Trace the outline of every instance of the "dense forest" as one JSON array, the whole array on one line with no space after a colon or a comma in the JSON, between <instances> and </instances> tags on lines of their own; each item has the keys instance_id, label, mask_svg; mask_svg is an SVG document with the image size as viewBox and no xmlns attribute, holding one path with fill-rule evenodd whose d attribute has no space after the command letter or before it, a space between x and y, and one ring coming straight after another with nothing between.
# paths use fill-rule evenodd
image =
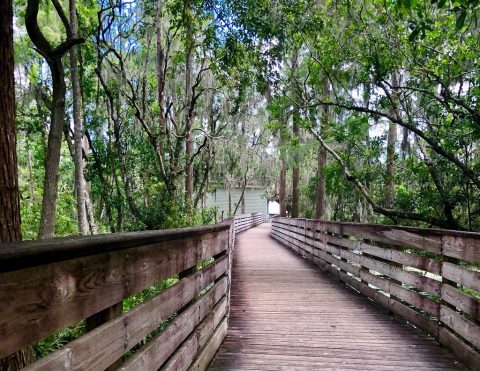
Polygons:
<instances>
[{"instance_id":1,"label":"dense forest","mask_svg":"<svg viewBox=\"0 0 480 371\"><path fill-rule=\"evenodd\" d=\"M213 212L205 204L205 194L215 187L245 187L249 184L265 186L265 198L279 200L281 215L343 221L386 223L469 230L480 229L480 111L478 97L480 91L478 1L405 1L231 0L31 0L1 2L0 181L2 240L34 239L65 235L167 228L214 223ZM241 200L235 200L232 212L241 213ZM11 232L21 222L21 231Z\"/></svg>"},{"instance_id":2,"label":"dense forest","mask_svg":"<svg viewBox=\"0 0 480 371\"><path fill-rule=\"evenodd\" d=\"M266 199L279 201L281 215L339 221L406 225L480 231L480 33L478 0L337 0L1 0L0 5L0 243L60 236L173 228L216 223L215 211L207 205L206 196L215 187L243 189L252 185L264 187ZM0 362L0 369L14 369L52 351L85 331L82 321ZM177 276L123 302L123 310L179 280ZM224 217L242 213L243 192Z\"/></svg>"}]
</instances>

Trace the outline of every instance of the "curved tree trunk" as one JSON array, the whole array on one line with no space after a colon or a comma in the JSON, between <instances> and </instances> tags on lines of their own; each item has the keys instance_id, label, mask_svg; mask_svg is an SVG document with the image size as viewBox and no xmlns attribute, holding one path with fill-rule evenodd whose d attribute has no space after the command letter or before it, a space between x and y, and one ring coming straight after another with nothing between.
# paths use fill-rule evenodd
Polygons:
<instances>
[{"instance_id":1,"label":"curved tree trunk","mask_svg":"<svg viewBox=\"0 0 480 371\"><path fill-rule=\"evenodd\" d=\"M28 34L39 53L44 57L48 64L52 75L52 104L50 128L48 137L47 150L45 164L45 172L39 238L47 238L54 237L55 229L58 176L61 146L65 116L65 100L66 86L62 58L72 47L83 42L84 39L75 37L72 33L70 24L60 3L58 2L53 2L56 11L63 24L67 35L67 39L57 46L53 47L46 38L40 29L37 18L39 10L39 6L40 0L28 0L25 17L25 22Z\"/></svg>"}]
</instances>

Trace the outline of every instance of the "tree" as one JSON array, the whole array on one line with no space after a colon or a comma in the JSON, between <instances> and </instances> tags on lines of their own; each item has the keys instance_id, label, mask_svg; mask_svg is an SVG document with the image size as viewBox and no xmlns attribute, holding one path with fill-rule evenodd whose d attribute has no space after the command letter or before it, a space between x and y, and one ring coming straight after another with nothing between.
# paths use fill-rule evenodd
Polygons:
<instances>
[{"instance_id":1,"label":"tree","mask_svg":"<svg viewBox=\"0 0 480 371\"><path fill-rule=\"evenodd\" d=\"M390 121L388 128L388 132L386 168L386 178L385 187L386 193L385 200L385 204L387 207L391 207L394 201L395 193L395 156L396 152L395 150L397 138L397 124ZM398 72L396 70L391 74L392 86L399 86ZM392 101L390 114L393 116L398 114L397 103L396 101ZM395 96L392 96L392 99L395 99Z\"/></svg>"},{"instance_id":2,"label":"tree","mask_svg":"<svg viewBox=\"0 0 480 371\"><path fill-rule=\"evenodd\" d=\"M13 10L11 1L7 0L0 3L0 56L0 93L0 218L0 243L9 243L21 241L21 226L16 146L15 111L14 61L13 44ZM0 370L17 370L31 363L33 359L33 353L31 349L27 348L1 360L0 361Z\"/></svg>"},{"instance_id":3,"label":"tree","mask_svg":"<svg viewBox=\"0 0 480 371\"><path fill-rule=\"evenodd\" d=\"M20 207L18 189L18 183L16 141L15 122L15 90L13 72L13 13L11 1L3 1L0 5L0 50L2 57L0 61L0 95L0 164L2 164L0 171L0 242L13 242L21 240L20 217Z\"/></svg>"},{"instance_id":4,"label":"tree","mask_svg":"<svg viewBox=\"0 0 480 371\"><path fill-rule=\"evenodd\" d=\"M65 120L65 99L66 89L64 68L62 58L73 46L84 42L84 39L76 37L73 33L68 18L67 18L61 5L58 0L52 0L55 9L62 22L66 32L67 39L55 47L52 46L40 29L37 17L38 17L40 0L28 0L25 18L26 26L28 34L38 51L45 59L49 66L52 78L52 104L50 128L48 138L47 151L45 163L45 174L43 192L41 220L39 235L40 238L49 238L55 236L55 227L57 200L59 167L61 145Z\"/></svg>"},{"instance_id":5,"label":"tree","mask_svg":"<svg viewBox=\"0 0 480 371\"><path fill-rule=\"evenodd\" d=\"M292 115L292 129L293 151L292 184L292 206L291 215L294 219L299 217L300 181L300 157L298 151L300 144L300 120L301 118L299 108L294 108L294 111ZM296 71L298 67L299 50L297 48L292 52L291 63L291 74L292 86L294 80ZM298 100L294 89L292 89L292 100L296 103L294 107L299 107Z\"/></svg>"},{"instance_id":6,"label":"tree","mask_svg":"<svg viewBox=\"0 0 480 371\"><path fill-rule=\"evenodd\" d=\"M2 57L0 61L0 162L2 165L0 168L0 242L13 242L21 240L19 195L16 150L15 107L14 71L13 50L13 13L11 1L3 1L0 5L0 53Z\"/></svg>"},{"instance_id":7,"label":"tree","mask_svg":"<svg viewBox=\"0 0 480 371\"><path fill-rule=\"evenodd\" d=\"M194 95L192 78L193 72L193 55L195 44L193 24L193 18L194 14L191 8L190 0L184 0L183 11L183 24L185 31L185 93L184 91L185 99L184 117L185 133L185 159L186 163L185 188L185 196L187 207L190 208L193 200L193 176L193 160L192 162L194 148L193 147L192 129L194 117L195 99Z\"/></svg>"},{"instance_id":8,"label":"tree","mask_svg":"<svg viewBox=\"0 0 480 371\"><path fill-rule=\"evenodd\" d=\"M317 150L317 174L316 195L315 218L321 220L325 219L326 213L326 204L327 200L326 189L326 178L324 173L327 166L327 152L321 144ZM327 131L330 113L330 107L326 106L321 108L320 123L320 132ZM325 97L330 97L330 87L328 81L324 81L324 86L322 92Z\"/></svg>"},{"instance_id":9,"label":"tree","mask_svg":"<svg viewBox=\"0 0 480 371\"><path fill-rule=\"evenodd\" d=\"M86 204L86 185L84 175L83 142L82 102L80 82L78 68L78 46L74 45L70 51L70 65L72 88L73 111L74 133L74 153L75 175L75 183L77 206L77 219L79 234L84 235L88 233L87 211ZM72 37L78 37L78 25L76 4L76 0L69 0L70 22Z\"/></svg>"}]
</instances>

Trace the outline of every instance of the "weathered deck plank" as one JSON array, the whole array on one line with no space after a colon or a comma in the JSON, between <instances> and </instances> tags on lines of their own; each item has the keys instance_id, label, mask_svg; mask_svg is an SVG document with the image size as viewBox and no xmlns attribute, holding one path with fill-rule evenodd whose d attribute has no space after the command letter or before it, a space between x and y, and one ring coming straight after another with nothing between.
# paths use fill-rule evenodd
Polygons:
<instances>
[{"instance_id":1,"label":"weathered deck plank","mask_svg":"<svg viewBox=\"0 0 480 371\"><path fill-rule=\"evenodd\" d=\"M270 225L264 224L237 236L231 296L231 317L227 336L210 369L215 370L271 370L316 369L397 370L411 368L419 370L462 369L449 353L432 339L410 326L397 321L362 297L357 295L333 278L318 271L313 265L282 246L269 237Z\"/></svg>"}]
</instances>

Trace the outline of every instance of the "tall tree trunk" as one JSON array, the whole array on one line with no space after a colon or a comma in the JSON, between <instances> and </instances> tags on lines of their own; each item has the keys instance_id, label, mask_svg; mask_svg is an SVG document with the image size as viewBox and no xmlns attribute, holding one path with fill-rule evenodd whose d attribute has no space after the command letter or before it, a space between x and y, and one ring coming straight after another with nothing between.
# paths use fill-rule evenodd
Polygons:
<instances>
[{"instance_id":1,"label":"tall tree trunk","mask_svg":"<svg viewBox=\"0 0 480 371\"><path fill-rule=\"evenodd\" d=\"M280 137L279 143L280 147L280 164L279 187L279 194L280 214L281 218L286 216L286 164L285 160L286 155L285 146L285 137L284 128L282 124L279 135Z\"/></svg>"},{"instance_id":2,"label":"tall tree trunk","mask_svg":"<svg viewBox=\"0 0 480 371\"><path fill-rule=\"evenodd\" d=\"M292 117L293 150L294 150L293 156L292 179L292 205L291 216L294 218L298 218L299 214L299 195L300 165L298 149L299 149L300 133L299 120L300 122L300 113L296 107ZM296 71L298 66L298 48L294 48L291 58L291 93L295 98L299 98L295 92L297 90L294 84ZM297 102L297 108L299 106L299 102Z\"/></svg>"},{"instance_id":3,"label":"tall tree trunk","mask_svg":"<svg viewBox=\"0 0 480 371\"><path fill-rule=\"evenodd\" d=\"M0 102L0 221L0 243L8 243L21 241L21 228L16 145L15 114L14 60L13 55L13 10L11 0L0 1ZM0 370L17 370L25 366L33 361L33 353L31 348L26 348L0 360Z\"/></svg>"},{"instance_id":4,"label":"tall tree trunk","mask_svg":"<svg viewBox=\"0 0 480 371\"><path fill-rule=\"evenodd\" d=\"M231 190L229 187L228 192L228 217L231 217L232 215L232 203L231 194ZM222 216L222 221L223 219L223 214Z\"/></svg>"},{"instance_id":5,"label":"tall tree trunk","mask_svg":"<svg viewBox=\"0 0 480 371\"><path fill-rule=\"evenodd\" d=\"M286 214L286 167L285 162L284 160L280 160L280 167L279 188L279 196L280 212L280 216L285 218Z\"/></svg>"},{"instance_id":6,"label":"tall tree trunk","mask_svg":"<svg viewBox=\"0 0 480 371\"><path fill-rule=\"evenodd\" d=\"M279 130L279 136L280 158L280 164L279 187L279 194L280 216L282 217L286 217L286 152L285 147L286 137L285 129L286 121L282 114L282 119L281 126Z\"/></svg>"},{"instance_id":7,"label":"tall tree trunk","mask_svg":"<svg viewBox=\"0 0 480 371\"><path fill-rule=\"evenodd\" d=\"M317 220L318 219L324 220L326 211L326 184L324 172L327 164L327 152L321 145L318 149L317 166L317 175L316 198L315 216Z\"/></svg>"},{"instance_id":8,"label":"tall tree trunk","mask_svg":"<svg viewBox=\"0 0 480 371\"><path fill-rule=\"evenodd\" d=\"M57 198L58 192L57 192L59 173L59 167L63 129L65 116L65 102L66 84L65 84L63 67L61 59L56 59L50 65L52 76L52 83L53 91L51 124L48 137L47 151L45 163L45 173L43 191L42 207L39 234L39 238L50 238L55 236L55 227Z\"/></svg>"},{"instance_id":9,"label":"tall tree trunk","mask_svg":"<svg viewBox=\"0 0 480 371\"><path fill-rule=\"evenodd\" d=\"M324 172L327 165L327 152L324 147L320 145L318 149L317 162L317 175L316 196L315 215L316 219L325 219L326 215L326 202L327 198L326 191L326 181ZM320 132L325 132L330 118L330 106L322 106L320 114ZM324 99L330 99L331 92L330 83L328 80L324 82L323 91Z\"/></svg>"},{"instance_id":10,"label":"tall tree trunk","mask_svg":"<svg viewBox=\"0 0 480 371\"><path fill-rule=\"evenodd\" d=\"M391 207L393 203L395 194L395 173L396 169L395 164L395 148L397 140L397 124L390 121L389 124L387 144L386 172L385 192L385 207ZM391 102L391 114L394 116L399 115L397 104L397 102ZM398 74L396 71L392 73L392 86L398 86ZM398 97L394 94L392 98L394 100Z\"/></svg>"},{"instance_id":11,"label":"tall tree trunk","mask_svg":"<svg viewBox=\"0 0 480 371\"><path fill-rule=\"evenodd\" d=\"M158 0L157 3L156 26L156 64L157 86L157 97L159 109L158 121L159 121L159 135L156 140L156 150L158 154L157 156L160 162L160 167L162 172L162 176L166 176L163 160L163 145L165 137L167 133L165 109L165 96L164 92L166 79L165 78L165 51L162 42L163 37L161 19L162 21L163 1L165 0Z\"/></svg>"},{"instance_id":12,"label":"tall tree trunk","mask_svg":"<svg viewBox=\"0 0 480 371\"><path fill-rule=\"evenodd\" d=\"M245 214L246 207L245 202L245 196L244 196L246 185L247 187L247 181L248 165L246 170L244 180L244 184L242 188L241 201L241 214ZM240 140L245 141L246 130L245 123L245 119L243 119L241 125L241 132L242 136Z\"/></svg>"},{"instance_id":13,"label":"tall tree trunk","mask_svg":"<svg viewBox=\"0 0 480 371\"><path fill-rule=\"evenodd\" d=\"M293 138L295 142L294 151L295 149L294 158L294 163L292 171L292 218L299 218L299 192L300 170L300 161L298 152L298 148L300 137L300 129L299 124L300 116L298 112L293 113L293 127L292 125Z\"/></svg>"},{"instance_id":14,"label":"tall tree trunk","mask_svg":"<svg viewBox=\"0 0 480 371\"><path fill-rule=\"evenodd\" d=\"M92 202L91 200L90 193L88 189L88 182L87 184L85 196L85 201L86 207L87 217L89 228L91 234L97 234L98 232L98 228L96 222L95 224L95 219Z\"/></svg>"},{"instance_id":15,"label":"tall tree trunk","mask_svg":"<svg viewBox=\"0 0 480 371\"><path fill-rule=\"evenodd\" d=\"M33 176L32 155L30 148L30 145L28 137L29 134L27 130L26 147L26 151L28 174L29 191L30 195L29 204L30 206L36 202L35 186Z\"/></svg>"},{"instance_id":16,"label":"tall tree trunk","mask_svg":"<svg viewBox=\"0 0 480 371\"><path fill-rule=\"evenodd\" d=\"M406 160L409 154L410 150L409 134L409 130L405 128L402 128L402 132L401 151L401 156L402 160Z\"/></svg>"},{"instance_id":17,"label":"tall tree trunk","mask_svg":"<svg viewBox=\"0 0 480 371\"><path fill-rule=\"evenodd\" d=\"M83 144L82 104L82 100L80 86L78 68L78 61L77 50L78 46L74 46L70 51L70 65L72 88L73 105L74 141L74 154L75 176L76 201L77 205L77 219L78 231L80 235L84 235L88 234L88 228L86 204L86 185L84 175ZM69 6L70 8L70 23L73 36L77 36L78 30L78 24L76 10L76 0L70 0Z\"/></svg>"},{"instance_id":18,"label":"tall tree trunk","mask_svg":"<svg viewBox=\"0 0 480 371\"><path fill-rule=\"evenodd\" d=\"M20 216L17 160L16 151L15 106L14 70L13 51L13 19L12 2L9 0L0 2L0 56L0 100L0 212L0 242L12 242L21 241Z\"/></svg>"},{"instance_id":19,"label":"tall tree trunk","mask_svg":"<svg viewBox=\"0 0 480 371\"><path fill-rule=\"evenodd\" d=\"M192 163L193 151L192 126L193 122L193 111L192 102L193 98L192 93L192 76L194 43L191 10L189 0L185 0L184 19L184 24L186 35L185 78L185 97L186 101L185 114L185 138L186 160L185 193L186 204L190 207L193 199L193 161Z\"/></svg>"},{"instance_id":20,"label":"tall tree trunk","mask_svg":"<svg viewBox=\"0 0 480 371\"><path fill-rule=\"evenodd\" d=\"M397 124L390 122L389 125L388 135L387 150L386 176L386 187L385 204L388 208L391 206L394 200L395 192L395 184L394 180L395 174L395 147L397 139Z\"/></svg>"}]
</instances>

